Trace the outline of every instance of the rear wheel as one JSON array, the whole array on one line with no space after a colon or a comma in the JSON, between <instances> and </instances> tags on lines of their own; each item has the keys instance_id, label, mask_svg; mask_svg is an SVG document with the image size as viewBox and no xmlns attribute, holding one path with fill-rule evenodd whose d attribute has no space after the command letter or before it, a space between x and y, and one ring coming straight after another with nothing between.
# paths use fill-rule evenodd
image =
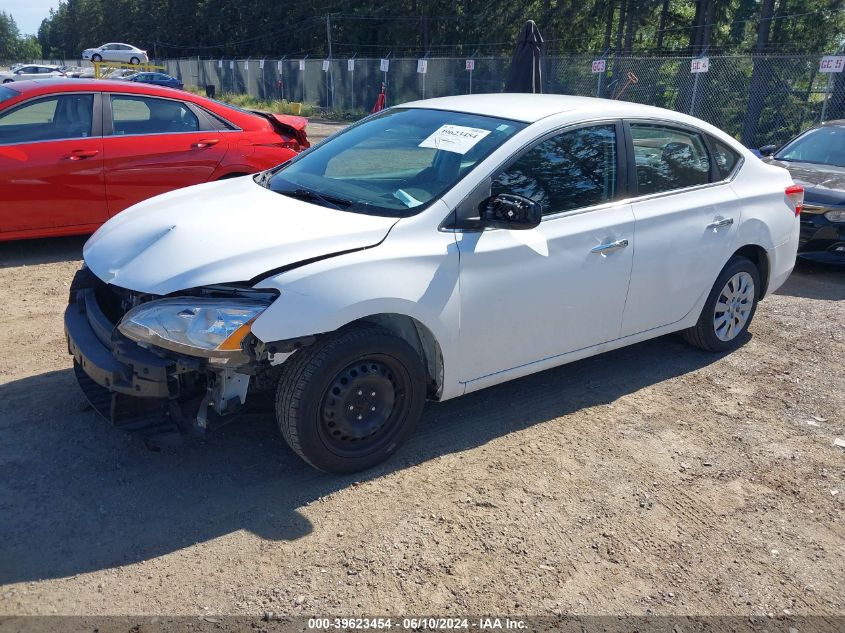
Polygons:
<instances>
[{"instance_id":1,"label":"rear wheel","mask_svg":"<svg viewBox=\"0 0 845 633\"><path fill-rule=\"evenodd\" d=\"M276 402L277 422L286 441L297 454L314 467L328 472L347 473L367 469L387 459L411 434L422 412L425 396L425 371L418 355L405 341L379 326L362 324L339 331L296 353L287 361L278 388Z\"/></svg>"},{"instance_id":2,"label":"rear wheel","mask_svg":"<svg viewBox=\"0 0 845 633\"><path fill-rule=\"evenodd\" d=\"M756 265L746 257L734 256L727 264L718 277L706 301L696 326L683 331L683 337L691 344L707 351L719 352L732 350L740 345L755 313L761 290L760 276Z\"/></svg>"},{"instance_id":3,"label":"rear wheel","mask_svg":"<svg viewBox=\"0 0 845 633\"><path fill-rule=\"evenodd\" d=\"M4 79L2 83L5 84L14 82L13 81L13 79Z\"/></svg>"},{"instance_id":4,"label":"rear wheel","mask_svg":"<svg viewBox=\"0 0 845 633\"><path fill-rule=\"evenodd\" d=\"M130 64L135 65L141 64L140 63L140 59L137 57L132 57L130 60Z\"/></svg>"}]
</instances>

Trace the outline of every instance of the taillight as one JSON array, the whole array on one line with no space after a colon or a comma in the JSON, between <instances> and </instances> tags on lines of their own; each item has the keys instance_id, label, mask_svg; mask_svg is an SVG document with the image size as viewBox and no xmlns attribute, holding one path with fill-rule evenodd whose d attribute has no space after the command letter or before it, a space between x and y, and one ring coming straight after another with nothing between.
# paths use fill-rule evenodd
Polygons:
<instances>
[{"instance_id":1,"label":"taillight","mask_svg":"<svg viewBox=\"0 0 845 633\"><path fill-rule=\"evenodd\" d=\"M301 149L301 147L297 141L282 141L284 142L272 143L267 143L259 144L262 146L289 149L299 152Z\"/></svg>"},{"instance_id":2,"label":"taillight","mask_svg":"<svg viewBox=\"0 0 845 633\"><path fill-rule=\"evenodd\" d=\"M794 203L794 208L795 216L799 216L803 208L804 196L804 188L800 185L794 184L785 188L785 195Z\"/></svg>"}]
</instances>

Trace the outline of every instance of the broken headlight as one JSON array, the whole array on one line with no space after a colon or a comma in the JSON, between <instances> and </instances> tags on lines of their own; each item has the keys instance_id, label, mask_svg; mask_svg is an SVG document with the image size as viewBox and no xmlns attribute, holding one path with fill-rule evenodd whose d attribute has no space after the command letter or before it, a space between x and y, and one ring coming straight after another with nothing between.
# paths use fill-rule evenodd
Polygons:
<instances>
[{"instance_id":1,"label":"broken headlight","mask_svg":"<svg viewBox=\"0 0 845 633\"><path fill-rule=\"evenodd\" d=\"M243 357L241 343L250 331L251 323L268 307L269 303L245 299L221 299L184 297L163 299L144 303L128 311L118 326L119 331L127 337L143 345L153 345L166 349L191 355L211 358L225 362L230 359Z\"/></svg>"}]
</instances>

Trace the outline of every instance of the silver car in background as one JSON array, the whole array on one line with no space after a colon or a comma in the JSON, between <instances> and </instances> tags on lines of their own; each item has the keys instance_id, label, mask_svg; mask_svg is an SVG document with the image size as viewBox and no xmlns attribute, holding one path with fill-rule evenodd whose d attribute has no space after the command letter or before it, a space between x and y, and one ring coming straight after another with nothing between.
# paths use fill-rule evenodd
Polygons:
<instances>
[{"instance_id":1,"label":"silver car in background","mask_svg":"<svg viewBox=\"0 0 845 633\"><path fill-rule=\"evenodd\" d=\"M94 62L106 61L133 64L147 63L149 60L147 52L132 45L121 43L108 43L96 48L91 48L84 50L81 54L82 59Z\"/></svg>"}]
</instances>

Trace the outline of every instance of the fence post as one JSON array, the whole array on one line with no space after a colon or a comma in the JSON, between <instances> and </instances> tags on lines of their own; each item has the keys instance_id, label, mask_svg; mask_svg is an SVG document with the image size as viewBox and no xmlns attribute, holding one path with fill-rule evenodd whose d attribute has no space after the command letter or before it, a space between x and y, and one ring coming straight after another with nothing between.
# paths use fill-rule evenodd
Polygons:
<instances>
[{"instance_id":1,"label":"fence post","mask_svg":"<svg viewBox=\"0 0 845 633\"><path fill-rule=\"evenodd\" d=\"M695 110L697 95L698 88L699 78L700 73L695 73L693 89L689 115L695 116Z\"/></svg>"},{"instance_id":2,"label":"fence post","mask_svg":"<svg viewBox=\"0 0 845 633\"><path fill-rule=\"evenodd\" d=\"M825 95L823 102L820 123L825 121L827 105L829 100L831 91L832 75L834 73L827 73L827 79Z\"/></svg>"}]
</instances>

